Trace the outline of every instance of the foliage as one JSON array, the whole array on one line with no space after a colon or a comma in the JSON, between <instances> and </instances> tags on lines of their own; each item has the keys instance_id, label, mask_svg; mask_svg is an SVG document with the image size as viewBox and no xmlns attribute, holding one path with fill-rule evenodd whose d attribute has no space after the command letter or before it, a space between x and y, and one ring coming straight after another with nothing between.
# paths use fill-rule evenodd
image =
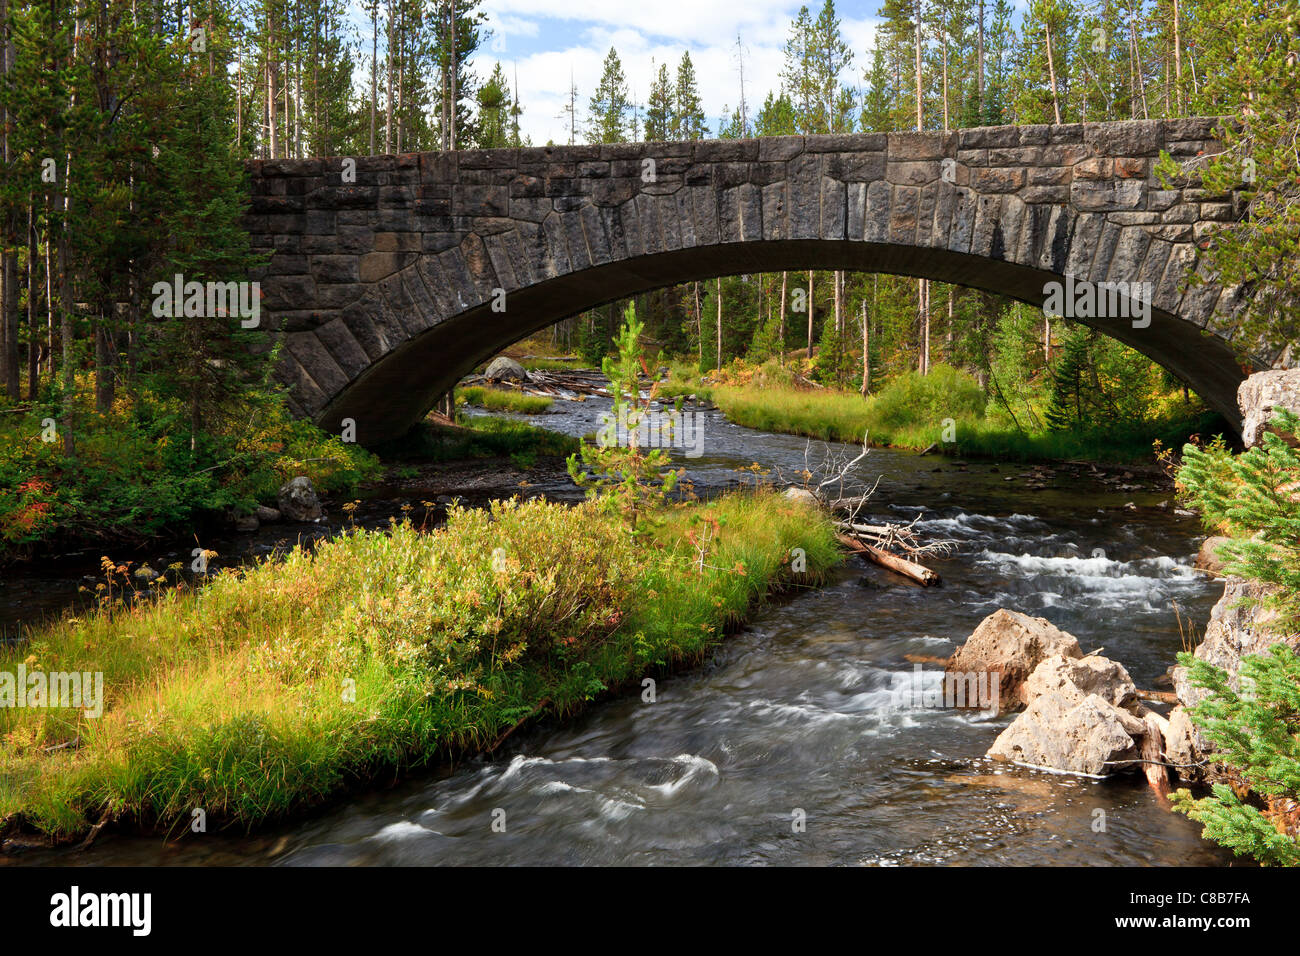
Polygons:
<instances>
[{"instance_id":1,"label":"foliage","mask_svg":"<svg viewBox=\"0 0 1300 956\"><path fill-rule=\"evenodd\" d=\"M1174 808L1204 825L1204 836L1267 865L1300 866L1300 690L1300 657L1286 644L1274 644L1267 654L1244 656L1237 678L1241 689L1235 690L1227 672L1187 653L1180 654L1180 663L1189 669L1189 680L1210 695L1190 709L1191 717L1214 747L1214 760L1227 766L1236 784L1214 783L1211 795L1196 800L1187 789L1174 794ZM1249 790L1266 800L1264 811L1243 799L1236 790Z\"/></svg>"},{"instance_id":2,"label":"foliage","mask_svg":"<svg viewBox=\"0 0 1300 956\"><path fill-rule=\"evenodd\" d=\"M42 424L52 412L46 405L0 419L0 558L20 556L39 544L58 539L140 540L195 521L206 512L252 509L259 502L272 500L283 481L304 473L321 492L347 489L379 473L379 461L367 451L328 435L307 422L293 419L274 395L248 394L243 420L203 433L203 440L190 447L188 403L182 398L166 398L145 390L134 396L120 396L106 415L94 410L85 391L76 412L80 438L76 459L65 458L57 435Z\"/></svg>"},{"instance_id":3,"label":"foliage","mask_svg":"<svg viewBox=\"0 0 1300 956\"><path fill-rule=\"evenodd\" d=\"M590 499L600 502L604 510L621 513L634 535L648 508L663 502L676 485L680 471L663 471L671 459L659 441L673 437L665 432L673 426L651 411L652 394L640 397L639 373L646 367L639 342L643 326L636 316L634 305L629 303L624 314L624 323L616 337L617 357L604 359L603 368L613 400L611 412L607 415L596 444L583 443L578 453L568 458L568 471L575 483L585 488Z\"/></svg>"},{"instance_id":4,"label":"foliage","mask_svg":"<svg viewBox=\"0 0 1300 956\"><path fill-rule=\"evenodd\" d=\"M1177 478L1190 504L1201 511L1205 521L1237 539L1223 546L1223 553L1230 559L1225 571L1275 586L1265 603L1280 615L1277 626L1285 630L1300 630L1300 478L1300 455L1282 435L1300 432L1300 417L1285 411L1276 416L1260 444L1234 457L1221 441L1202 448L1192 444L1184 446L1183 464Z\"/></svg>"},{"instance_id":5,"label":"foliage","mask_svg":"<svg viewBox=\"0 0 1300 956\"><path fill-rule=\"evenodd\" d=\"M1286 641L1272 645L1266 655L1244 656L1236 681L1220 669L1187 653L1179 657L1194 684L1210 694L1189 713L1215 748L1214 761L1224 766L1236 787L1215 783L1212 795L1195 801L1186 791L1178 795L1178 809L1204 824L1206 836L1269 865L1300 865L1297 833L1300 829L1300 659ZM1300 632L1300 456L1284 437L1300 431L1300 417L1285 411L1275 417L1260 444L1234 457L1221 440L1203 447L1187 444L1177 479L1187 501L1201 510L1204 522L1234 537L1219 549L1227 558L1226 572L1270 585L1262 606L1273 613L1259 625L1281 636ZM1237 791L1251 791L1267 802L1263 811L1243 800Z\"/></svg>"}]
</instances>

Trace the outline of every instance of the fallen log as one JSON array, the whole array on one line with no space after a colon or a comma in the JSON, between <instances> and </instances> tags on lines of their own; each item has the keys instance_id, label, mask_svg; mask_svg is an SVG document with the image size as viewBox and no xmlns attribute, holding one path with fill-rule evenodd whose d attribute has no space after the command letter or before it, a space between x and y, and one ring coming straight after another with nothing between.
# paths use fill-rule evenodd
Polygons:
<instances>
[{"instance_id":1,"label":"fallen log","mask_svg":"<svg viewBox=\"0 0 1300 956\"><path fill-rule=\"evenodd\" d=\"M1171 789L1169 774L1164 762L1166 759L1164 741L1169 725L1153 712L1148 712L1143 719L1148 731L1142 737L1140 745L1140 756L1143 762L1142 767L1148 784L1162 802L1166 802Z\"/></svg>"},{"instance_id":2,"label":"fallen log","mask_svg":"<svg viewBox=\"0 0 1300 956\"><path fill-rule=\"evenodd\" d=\"M1168 703L1175 704L1179 702L1177 694L1173 692L1137 689L1137 695L1140 699L1163 703Z\"/></svg>"},{"instance_id":3,"label":"fallen log","mask_svg":"<svg viewBox=\"0 0 1300 956\"><path fill-rule=\"evenodd\" d=\"M941 579L937 573L921 565L863 543L846 535L836 534L837 540L852 551L894 572L906 577L926 587L941 584Z\"/></svg>"}]
</instances>

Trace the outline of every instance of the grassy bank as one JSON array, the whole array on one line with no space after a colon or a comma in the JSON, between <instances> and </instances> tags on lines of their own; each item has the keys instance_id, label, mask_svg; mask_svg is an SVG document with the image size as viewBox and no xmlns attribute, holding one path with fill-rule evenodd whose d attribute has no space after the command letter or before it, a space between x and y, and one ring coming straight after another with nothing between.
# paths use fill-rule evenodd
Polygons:
<instances>
[{"instance_id":1,"label":"grassy bank","mask_svg":"<svg viewBox=\"0 0 1300 956\"><path fill-rule=\"evenodd\" d=\"M64 837L78 835L100 819L182 829L198 807L214 820L250 827L334 797L348 788L452 752L488 747L510 728L535 715L572 713L602 692L659 667L697 660L754 601L784 584L812 584L839 559L831 526L772 493L750 493L670 509L651 539L635 540L589 504L499 503L490 512L453 510L445 528L425 535L401 524L388 533L360 532L241 571L224 572L199 592L167 591L156 604L112 607L35 632L25 645L0 652L0 671L102 671L107 705L98 719L60 708L0 709L0 818ZM808 572L796 576L787 569L792 548L805 549ZM707 542L707 557L701 563L696 542Z\"/></svg>"},{"instance_id":2,"label":"grassy bank","mask_svg":"<svg viewBox=\"0 0 1300 956\"><path fill-rule=\"evenodd\" d=\"M543 396L529 395L519 391L476 386L466 386L455 389L455 401L458 406L467 404L484 408L489 411L506 411L527 414L536 414L548 410L552 404L552 400Z\"/></svg>"},{"instance_id":3,"label":"grassy bank","mask_svg":"<svg viewBox=\"0 0 1300 956\"><path fill-rule=\"evenodd\" d=\"M539 457L566 457L578 449L578 439L516 420L489 416L458 416L457 425L450 426L428 421L422 422L400 439L377 448L385 461L443 462L469 459L507 457L520 467L531 467Z\"/></svg>"},{"instance_id":4,"label":"grassy bank","mask_svg":"<svg viewBox=\"0 0 1300 956\"><path fill-rule=\"evenodd\" d=\"M699 375L677 367L670 381L659 387L664 397L692 394L714 403L731 422L751 428L841 442L861 442L867 433L873 445L918 449L936 445L947 454L1023 461L1083 459L1126 463L1151 458L1154 440L1166 447L1179 447L1192 434L1211 435L1227 427L1216 414L1177 409L1152 420L1101 430L1022 429L988 407L977 383L963 372L937 365L927 377L913 373L898 377L879 393L865 399L857 393L825 388L797 387L763 367L742 381L705 382Z\"/></svg>"}]
</instances>

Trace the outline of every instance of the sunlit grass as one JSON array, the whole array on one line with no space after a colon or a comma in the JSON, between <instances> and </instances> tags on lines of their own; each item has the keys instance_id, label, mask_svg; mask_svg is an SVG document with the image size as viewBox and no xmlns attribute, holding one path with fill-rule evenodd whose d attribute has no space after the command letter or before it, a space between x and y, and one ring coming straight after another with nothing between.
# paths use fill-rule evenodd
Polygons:
<instances>
[{"instance_id":1,"label":"sunlit grass","mask_svg":"<svg viewBox=\"0 0 1300 956\"><path fill-rule=\"evenodd\" d=\"M456 389L455 398L457 406L467 404L482 407L490 411L507 411L525 414L537 414L551 408L552 400L543 396L529 395L518 391L498 389L479 386L467 386Z\"/></svg>"},{"instance_id":2,"label":"sunlit grass","mask_svg":"<svg viewBox=\"0 0 1300 956\"><path fill-rule=\"evenodd\" d=\"M777 586L814 584L839 559L831 525L772 493L737 493L707 504L675 505L647 538L634 540L590 504L568 507L540 502L496 504L490 512L453 510L445 528L423 535L404 523L386 532L361 531L239 571L224 571L199 592L168 590L158 601L70 618L30 634L27 643L0 651L0 669L103 671L107 704L98 719L59 709L0 709L0 823L18 821L59 836L75 836L100 819L124 819L165 828L184 827L197 807L213 820L251 827L337 795L348 787L455 752L485 747L521 720L543 713L566 714L652 668L697 660L751 604ZM808 572L789 571L794 548L805 549Z\"/></svg>"},{"instance_id":3,"label":"sunlit grass","mask_svg":"<svg viewBox=\"0 0 1300 956\"><path fill-rule=\"evenodd\" d=\"M758 430L806 436L820 440L859 443L868 434L871 444L919 450L935 445L946 454L1014 460L1090 460L1128 462L1153 458L1152 443L1158 439L1166 447L1179 447L1193 432L1207 437L1224 429L1224 423L1215 415L1195 410L1171 412L1155 420L1102 430L1022 431L991 414L987 416L968 388L964 394L955 372L946 380L919 387L919 375L902 376L878 394L866 398L854 392L776 384L705 384L693 372L674 369L674 378L658 387L663 397L690 394L714 403L730 422Z\"/></svg>"}]
</instances>

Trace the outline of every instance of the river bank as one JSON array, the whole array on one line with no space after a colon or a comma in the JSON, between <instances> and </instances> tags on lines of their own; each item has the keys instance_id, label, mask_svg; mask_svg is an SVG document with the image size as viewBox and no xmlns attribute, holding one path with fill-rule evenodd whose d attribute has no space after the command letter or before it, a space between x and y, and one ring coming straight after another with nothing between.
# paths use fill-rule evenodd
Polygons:
<instances>
[{"instance_id":1,"label":"river bank","mask_svg":"<svg viewBox=\"0 0 1300 956\"><path fill-rule=\"evenodd\" d=\"M1080 461L1143 467L1154 465L1156 448L1180 448L1192 434L1209 436L1230 430L1222 418L1193 403L1147 422L1096 430L1027 428L1014 419L988 416L985 396L973 378L945 366L935 367L928 376L903 376L872 396L815 385L792 370L769 365L754 369L743 367L703 375L678 364L656 388L665 399L684 397L713 404L733 423L760 430L846 443L862 443L865 437L872 446L933 451L945 456L980 458L994 461L1055 463Z\"/></svg>"},{"instance_id":2,"label":"river bank","mask_svg":"<svg viewBox=\"0 0 1300 956\"><path fill-rule=\"evenodd\" d=\"M699 658L756 601L780 586L815 584L839 558L830 527L774 495L753 494L671 511L648 547L637 546L588 504L504 503L485 511L452 507L445 527L422 535L407 521L385 532L357 531L211 581L199 592L167 590L153 603L115 606L52 626L0 655L0 670L103 673L103 697L97 717L59 708L6 709L2 714L0 819L67 840L98 824L117 820L163 829L187 826L196 810L212 822L252 827L329 799L361 781L415 767L440 757L484 749L517 724L543 714L572 714L600 694L649 670ZM795 547L807 556L802 573L788 567ZM700 534L711 539L700 561Z\"/></svg>"}]
</instances>

